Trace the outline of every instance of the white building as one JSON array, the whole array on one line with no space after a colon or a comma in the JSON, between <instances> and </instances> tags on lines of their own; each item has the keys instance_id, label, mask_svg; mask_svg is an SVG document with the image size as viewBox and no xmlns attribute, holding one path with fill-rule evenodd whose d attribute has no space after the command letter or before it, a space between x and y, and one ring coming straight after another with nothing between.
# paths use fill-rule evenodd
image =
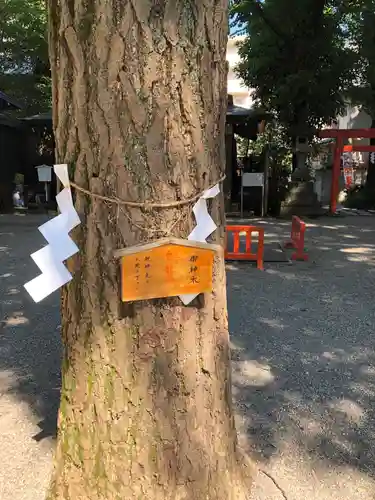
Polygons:
<instances>
[{"instance_id":1,"label":"white building","mask_svg":"<svg viewBox=\"0 0 375 500\"><path fill-rule=\"evenodd\" d=\"M370 116L366 112L362 110L357 106L355 106L348 104L347 106L345 115L337 117L337 122L338 128L343 129L352 129L371 128L372 121Z\"/></svg>"},{"instance_id":2,"label":"white building","mask_svg":"<svg viewBox=\"0 0 375 500\"><path fill-rule=\"evenodd\" d=\"M316 169L315 176L316 174L315 188L319 201L324 205L329 204L330 198L332 175L332 171L321 168L333 164L334 141L327 143L325 148L321 150L321 152L312 162L312 166ZM372 120L368 114L357 106L347 104L344 114L337 117L335 121L325 128L350 129L363 129L371 128ZM355 152L352 156L354 163L354 180L357 185L365 184L366 180L368 163L368 153L362 152ZM346 141L350 144L357 145L362 144L367 145L370 143L370 139L353 138ZM343 191L345 187L343 174L339 177L340 189L339 201L345 200L345 195Z\"/></svg>"},{"instance_id":3,"label":"white building","mask_svg":"<svg viewBox=\"0 0 375 500\"><path fill-rule=\"evenodd\" d=\"M351 105L347 105L345 116L339 116L337 120L338 128L343 129L354 129L371 128L372 120L370 116L364 111L358 107ZM354 156L357 164L367 167L368 163L368 153L356 153L352 156ZM351 144L362 144L369 145L371 140L367 139L353 138L348 141Z\"/></svg>"},{"instance_id":4,"label":"white building","mask_svg":"<svg viewBox=\"0 0 375 500\"><path fill-rule=\"evenodd\" d=\"M229 38L227 48L227 59L229 67L228 70L228 94L233 96L233 101L235 105L240 106L247 108L252 108L253 100L251 96L251 90L244 86L236 75L234 70L235 66L239 63L240 59L239 57L237 43L240 41L244 40L245 36L237 36L239 37Z\"/></svg>"}]
</instances>

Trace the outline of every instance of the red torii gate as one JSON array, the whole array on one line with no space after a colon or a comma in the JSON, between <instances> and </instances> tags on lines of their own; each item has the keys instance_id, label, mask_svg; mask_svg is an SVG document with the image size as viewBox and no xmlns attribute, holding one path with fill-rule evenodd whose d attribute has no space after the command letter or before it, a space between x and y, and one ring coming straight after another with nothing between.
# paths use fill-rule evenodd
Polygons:
<instances>
[{"instance_id":1,"label":"red torii gate","mask_svg":"<svg viewBox=\"0 0 375 500\"><path fill-rule=\"evenodd\" d=\"M332 173L331 198L330 205L330 213L335 214L337 207L337 201L339 193L339 183L340 173L341 157L343 152L375 152L375 145L344 145L344 140L352 138L368 139L375 138L375 129L369 128L371 129L324 129L318 131L318 138L332 138L336 139L335 145L334 158Z\"/></svg>"}]
</instances>

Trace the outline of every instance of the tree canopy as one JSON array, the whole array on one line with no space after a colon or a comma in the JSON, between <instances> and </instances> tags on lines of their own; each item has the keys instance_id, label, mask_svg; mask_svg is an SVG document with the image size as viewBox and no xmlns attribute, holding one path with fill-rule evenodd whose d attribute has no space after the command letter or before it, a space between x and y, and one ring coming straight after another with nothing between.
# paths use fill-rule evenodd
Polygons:
<instances>
[{"instance_id":1,"label":"tree canopy","mask_svg":"<svg viewBox=\"0 0 375 500\"><path fill-rule=\"evenodd\" d=\"M48 54L47 31L47 14L45 0L2 0L0 8L0 89L16 97L25 104L26 109L38 111L50 105L50 74Z\"/></svg>"},{"instance_id":2,"label":"tree canopy","mask_svg":"<svg viewBox=\"0 0 375 500\"><path fill-rule=\"evenodd\" d=\"M362 106L368 114L375 118L375 33L374 29L375 23L375 0L360 0L347 3L343 21L344 21L349 44L357 54L357 59L355 67L356 71L353 85L349 90L349 96L354 103Z\"/></svg>"},{"instance_id":3,"label":"tree canopy","mask_svg":"<svg viewBox=\"0 0 375 500\"><path fill-rule=\"evenodd\" d=\"M235 22L245 27L244 31L248 36L240 45L241 62L238 67L238 73L247 86L254 89L254 96L261 104L274 113L292 137L299 135L309 135L313 129L331 121L344 107L344 91L353 83L355 63L357 56L355 51L348 41L347 27L342 22L345 11L338 7L343 3L329 0L265 0L261 2L254 0L233 0L232 5L232 13L235 17Z\"/></svg>"}]
</instances>

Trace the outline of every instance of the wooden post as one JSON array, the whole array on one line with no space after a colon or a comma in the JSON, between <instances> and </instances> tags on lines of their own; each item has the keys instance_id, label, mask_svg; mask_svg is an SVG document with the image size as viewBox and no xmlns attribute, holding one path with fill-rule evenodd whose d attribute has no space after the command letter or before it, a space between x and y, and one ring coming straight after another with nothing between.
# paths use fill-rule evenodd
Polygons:
<instances>
[{"instance_id":1,"label":"wooden post","mask_svg":"<svg viewBox=\"0 0 375 500\"><path fill-rule=\"evenodd\" d=\"M265 151L264 172L264 176L263 197L263 201L262 199L263 207L263 215L267 215L268 211L268 207L269 187L269 174L270 156L270 152L268 143L265 147Z\"/></svg>"},{"instance_id":2,"label":"wooden post","mask_svg":"<svg viewBox=\"0 0 375 500\"><path fill-rule=\"evenodd\" d=\"M233 167L233 163L235 160L233 153L233 141L234 137L233 130L233 126L230 124L226 124L225 133L226 159L226 178L224 181L223 187L225 203L225 208L226 212L230 212L232 208L232 197Z\"/></svg>"}]
</instances>

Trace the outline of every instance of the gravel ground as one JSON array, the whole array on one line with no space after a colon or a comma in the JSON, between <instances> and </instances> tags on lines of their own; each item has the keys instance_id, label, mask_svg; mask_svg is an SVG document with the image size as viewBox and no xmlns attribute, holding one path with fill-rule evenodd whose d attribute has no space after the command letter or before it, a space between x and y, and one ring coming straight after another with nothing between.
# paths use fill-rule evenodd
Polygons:
<instances>
[{"instance_id":1,"label":"gravel ground","mask_svg":"<svg viewBox=\"0 0 375 500\"><path fill-rule=\"evenodd\" d=\"M0 500L44 500L50 474L52 461L53 438L56 430L56 415L59 397L60 375L59 309L58 296L54 296L39 305L34 304L23 289L23 284L37 275L38 270L30 258L30 253L37 250L45 243L36 227L46 219L41 216L0 216L0 464Z\"/></svg>"},{"instance_id":2,"label":"gravel ground","mask_svg":"<svg viewBox=\"0 0 375 500\"><path fill-rule=\"evenodd\" d=\"M375 310L372 306L375 266L375 217L320 218L309 226L307 237L309 263L268 263L264 273L245 263L228 265L228 296L233 348L234 393L237 410L237 423L242 442L260 468L253 494L253 500L278 500L284 497L271 478L284 490L288 500L375 500L375 425L375 363L374 338ZM43 500L51 466L60 380L59 306L57 294L40 305L32 304L21 285L38 274L28 255L44 243L36 228L44 219L40 216L0 216L0 462L0 500ZM252 221L265 224L268 241L276 241L286 235L290 224L273 221Z\"/></svg>"},{"instance_id":3,"label":"gravel ground","mask_svg":"<svg viewBox=\"0 0 375 500\"><path fill-rule=\"evenodd\" d=\"M284 491L288 500L312 499L327 500L369 500L375 498L375 425L375 333L374 285L375 281L375 217L341 217L320 219L309 225L306 244L310 258L308 263L268 264L264 273L245 263L230 265L228 276L228 295L234 359L234 391L238 414L237 423L242 442L262 471L258 474L253 500L275 500L285 498L265 472L270 474ZM282 239L289 229L289 224L272 221L265 224L269 240Z\"/></svg>"}]
</instances>

